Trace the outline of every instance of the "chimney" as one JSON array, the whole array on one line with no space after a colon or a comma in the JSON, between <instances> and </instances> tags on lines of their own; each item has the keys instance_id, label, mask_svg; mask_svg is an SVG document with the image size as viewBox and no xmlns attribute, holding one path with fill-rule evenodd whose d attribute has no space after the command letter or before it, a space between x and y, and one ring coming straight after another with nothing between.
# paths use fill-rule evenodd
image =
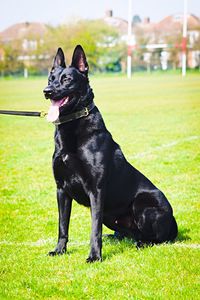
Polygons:
<instances>
[{"instance_id":1,"label":"chimney","mask_svg":"<svg viewBox=\"0 0 200 300\"><path fill-rule=\"evenodd\" d=\"M143 21L144 24L149 24L150 22L150 18L149 17L145 17Z\"/></svg>"},{"instance_id":2,"label":"chimney","mask_svg":"<svg viewBox=\"0 0 200 300\"><path fill-rule=\"evenodd\" d=\"M111 10L106 10L105 15L107 17L113 17L113 11Z\"/></svg>"}]
</instances>

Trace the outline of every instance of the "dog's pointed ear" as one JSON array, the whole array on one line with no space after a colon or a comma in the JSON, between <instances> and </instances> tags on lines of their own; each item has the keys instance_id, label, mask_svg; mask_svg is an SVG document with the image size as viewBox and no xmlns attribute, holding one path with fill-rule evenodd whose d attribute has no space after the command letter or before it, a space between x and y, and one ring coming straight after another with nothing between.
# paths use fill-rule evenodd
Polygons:
<instances>
[{"instance_id":1,"label":"dog's pointed ear","mask_svg":"<svg viewBox=\"0 0 200 300\"><path fill-rule=\"evenodd\" d=\"M82 47L83 46L77 45L75 49L74 48L74 53L73 53L71 66L75 67L76 68L81 72L83 72L87 75L88 74L89 66L87 62L86 56L84 51Z\"/></svg>"},{"instance_id":2,"label":"dog's pointed ear","mask_svg":"<svg viewBox=\"0 0 200 300\"><path fill-rule=\"evenodd\" d=\"M53 68L60 66L64 68L66 68L65 59L65 57L62 49L60 48L58 48L56 55L54 59L53 66Z\"/></svg>"}]
</instances>

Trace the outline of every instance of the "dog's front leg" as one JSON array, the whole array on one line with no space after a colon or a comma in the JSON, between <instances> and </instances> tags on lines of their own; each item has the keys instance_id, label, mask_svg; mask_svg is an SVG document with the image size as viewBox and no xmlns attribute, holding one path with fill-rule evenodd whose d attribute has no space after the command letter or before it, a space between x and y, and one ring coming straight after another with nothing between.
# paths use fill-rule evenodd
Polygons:
<instances>
[{"instance_id":1,"label":"dog's front leg","mask_svg":"<svg viewBox=\"0 0 200 300\"><path fill-rule=\"evenodd\" d=\"M96 261L101 261L102 259L101 253L102 247L102 229L103 209L103 201L101 193L98 195L92 195L90 198L91 210L92 224L92 228L90 244L91 248L89 256L86 261L86 262L90 263Z\"/></svg>"},{"instance_id":2,"label":"dog's front leg","mask_svg":"<svg viewBox=\"0 0 200 300\"><path fill-rule=\"evenodd\" d=\"M71 212L72 200L66 193L62 188L58 188L57 191L58 213L59 211L59 225L58 242L56 247L54 251L49 252L50 257L51 256L64 254L66 251L66 245L68 241L68 233L70 217Z\"/></svg>"}]
</instances>

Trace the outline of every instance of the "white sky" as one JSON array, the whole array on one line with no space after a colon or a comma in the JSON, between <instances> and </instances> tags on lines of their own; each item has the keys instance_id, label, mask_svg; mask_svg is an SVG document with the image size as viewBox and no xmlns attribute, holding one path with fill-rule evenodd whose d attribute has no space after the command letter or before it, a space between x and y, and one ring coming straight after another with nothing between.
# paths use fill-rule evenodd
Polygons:
<instances>
[{"instance_id":1,"label":"white sky","mask_svg":"<svg viewBox=\"0 0 200 300\"><path fill-rule=\"evenodd\" d=\"M97 1L93 0L5 0L1 1L0 10L0 31L11 25L19 22L32 21L37 21L55 25L65 21L72 20L75 18L98 18L103 17L107 9L112 9L115 16L127 19L128 11L128 0L101 0ZM184 0L132 0L133 6L133 15L138 14L143 18L149 16L152 21L158 21L168 15L175 13L179 13L183 11L183 4ZM200 17L200 0L188 0L188 12L192 13Z\"/></svg>"}]
</instances>

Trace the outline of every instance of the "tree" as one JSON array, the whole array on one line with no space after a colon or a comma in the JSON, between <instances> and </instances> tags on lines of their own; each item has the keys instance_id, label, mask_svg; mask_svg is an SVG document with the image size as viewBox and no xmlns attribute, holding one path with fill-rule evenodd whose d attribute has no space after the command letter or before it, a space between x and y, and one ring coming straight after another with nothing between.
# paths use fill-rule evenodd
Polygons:
<instances>
[{"instance_id":1,"label":"tree","mask_svg":"<svg viewBox=\"0 0 200 300\"><path fill-rule=\"evenodd\" d=\"M52 60L55 53L57 47L62 47L64 50L68 64L70 64L71 57L73 50L77 44L81 44L85 50L89 63L91 71L100 70L105 70L106 64L112 61L120 60L122 54L117 31L100 20L81 20L75 23L70 23L65 25L61 25L57 27L49 27L47 35L45 38L45 42L43 46L43 52L49 53Z\"/></svg>"},{"instance_id":2,"label":"tree","mask_svg":"<svg viewBox=\"0 0 200 300\"><path fill-rule=\"evenodd\" d=\"M3 52L2 58L0 61L0 70L1 74L7 75L8 74L14 74L17 72L22 72L24 67L24 66L23 62L19 59L20 55L20 41L15 41L12 45L10 44L2 45L1 43L2 54Z\"/></svg>"},{"instance_id":3,"label":"tree","mask_svg":"<svg viewBox=\"0 0 200 300\"><path fill-rule=\"evenodd\" d=\"M116 65L119 65L124 56L124 49L127 49L121 41L115 28L109 26L101 20L79 20L78 22L60 25L56 27L48 26L46 32L43 37L36 33L32 34L30 33L21 40L17 41L13 40L8 44L3 44L4 58L0 65L0 69L6 73L20 71L22 71L25 66L29 71L36 73L47 72L51 65L54 56L58 47L62 47L65 53L67 64L71 64L71 58L73 50L77 44L81 44L86 51L91 71L102 71L114 69Z\"/></svg>"}]
</instances>

